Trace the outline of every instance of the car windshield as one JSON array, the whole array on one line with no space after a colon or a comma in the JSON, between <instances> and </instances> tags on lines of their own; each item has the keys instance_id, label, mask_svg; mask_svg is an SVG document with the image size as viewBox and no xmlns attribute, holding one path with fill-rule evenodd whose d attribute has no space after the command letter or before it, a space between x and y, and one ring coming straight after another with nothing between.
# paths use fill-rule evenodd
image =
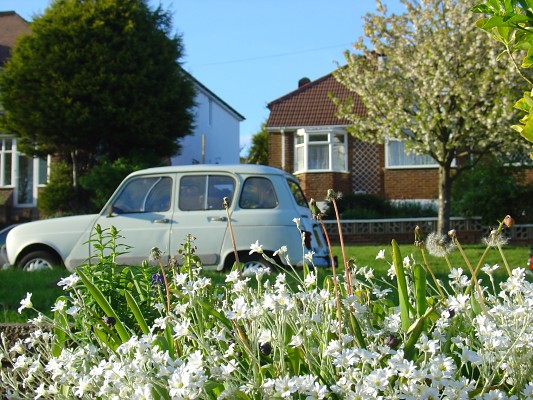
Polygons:
<instances>
[{"instance_id":1,"label":"car windshield","mask_svg":"<svg viewBox=\"0 0 533 400\"><path fill-rule=\"evenodd\" d=\"M129 182L113 204L113 211L120 214L125 213L153 212L162 211L168 211L170 208L172 184L172 179L168 177L147 177L134 179Z\"/></svg>"}]
</instances>

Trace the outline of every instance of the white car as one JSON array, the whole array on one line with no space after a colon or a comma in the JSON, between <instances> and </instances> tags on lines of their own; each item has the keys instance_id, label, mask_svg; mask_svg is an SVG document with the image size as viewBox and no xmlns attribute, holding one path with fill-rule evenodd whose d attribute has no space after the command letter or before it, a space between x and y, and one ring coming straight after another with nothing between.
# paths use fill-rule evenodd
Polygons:
<instances>
[{"instance_id":1,"label":"white car","mask_svg":"<svg viewBox=\"0 0 533 400\"><path fill-rule=\"evenodd\" d=\"M3 252L9 264L29 270L61 265L72 271L95 255L94 247L86 244L98 223L103 229L114 226L124 238L120 242L131 247L126 254L119 257L118 262L123 264L138 265L149 258L150 249L157 247L163 252L164 262L177 254L188 234L194 235L198 254L205 268L221 270L232 266L235 259L226 210L223 204L223 198L229 199L229 210L239 261L251 265L256 264L267 265L261 255L250 252L250 246L257 241L265 253L271 256L283 246L287 246L287 255L292 265L301 265L304 253L313 253L313 263L319 267L329 266L329 254L319 225L312 217L307 202L296 178L292 175L275 168L256 165L194 165L153 168L134 172L125 179L99 214L67 217L37 221L19 225L9 232ZM279 257L278 262L286 263L285 257Z\"/></svg>"}]
</instances>

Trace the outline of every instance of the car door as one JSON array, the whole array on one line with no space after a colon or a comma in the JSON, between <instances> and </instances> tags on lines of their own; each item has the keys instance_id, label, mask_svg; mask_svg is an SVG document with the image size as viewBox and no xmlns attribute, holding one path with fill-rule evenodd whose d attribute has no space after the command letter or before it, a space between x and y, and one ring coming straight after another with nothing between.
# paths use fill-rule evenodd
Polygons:
<instances>
[{"instance_id":1,"label":"car door","mask_svg":"<svg viewBox=\"0 0 533 400\"><path fill-rule=\"evenodd\" d=\"M178 196L172 229L171 246L177 252L182 246L189 234L194 237L194 244L197 248L196 253L200 258L203 265L208 266L218 265L221 261L221 250L225 242L232 240L227 236L228 224L227 215L223 202L226 197L230 206L234 196L236 184L235 178L231 174L215 173L210 174L204 173L182 174L179 179L177 191Z\"/></svg>"},{"instance_id":2,"label":"car door","mask_svg":"<svg viewBox=\"0 0 533 400\"><path fill-rule=\"evenodd\" d=\"M127 253L117 257L120 264L139 265L145 260L149 260L152 248L157 247L162 253L162 259L165 263L173 253L170 244L170 235L173 223L174 174L164 174L133 177L125 183L110 204L108 211L99 216L95 222L105 229L113 226L120 232L121 238L117 241L128 246Z\"/></svg>"}]
</instances>

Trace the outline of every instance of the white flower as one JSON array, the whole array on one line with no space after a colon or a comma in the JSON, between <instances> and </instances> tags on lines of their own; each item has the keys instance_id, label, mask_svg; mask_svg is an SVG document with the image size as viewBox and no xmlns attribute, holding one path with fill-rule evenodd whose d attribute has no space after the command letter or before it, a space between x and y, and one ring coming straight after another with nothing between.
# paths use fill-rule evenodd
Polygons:
<instances>
[{"instance_id":1,"label":"white flower","mask_svg":"<svg viewBox=\"0 0 533 400\"><path fill-rule=\"evenodd\" d=\"M305 260L309 262L309 263L313 263L313 256L315 253L314 251L311 251L307 252L304 256Z\"/></svg>"},{"instance_id":2,"label":"white flower","mask_svg":"<svg viewBox=\"0 0 533 400\"><path fill-rule=\"evenodd\" d=\"M75 274L71 274L70 276L60 279L60 280L57 284L59 287L63 286L63 290L67 290L75 286L78 281L80 281L80 277L79 276Z\"/></svg>"},{"instance_id":3,"label":"white flower","mask_svg":"<svg viewBox=\"0 0 533 400\"><path fill-rule=\"evenodd\" d=\"M252 253L257 252L258 254L262 254L263 252L262 245L259 245L259 243L257 239L256 242L250 245L250 250L249 255L254 254Z\"/></svg>"},{"instance_id":4,"label":"white flower","mask_svg":"<svg viewBox=\"0 0 533 400\"><path fill-rule=\"evenodd\" d=\"M22 300L21 299L20 305L21 305L18 309L18 310L19 315L22 311L23 310L27 308L32 308L33 306L31 299L32 293L27 292L26 298Z\"/></svg>"},{"instance_id":5,"label":"white flower","mask_svg":"<svg viewBox=\"0 0 533 400\"><path fill-rule=\"evenodd\" d=\"M385 260L385 250L383 249L381 249L376 256L376 260L380 259Z\"/></svg>"},{"instance_id":6,"label":"white flower","mask_svg":"<svg viewBox=\"0 0 533 400\"><path fill-rule=\"evenodd\" d=\"M300 230L300 218L293 218L292 222L293 221L296 224L298 229Z\"/></svg>"},{"instance_id":7,"label":"white flower","mask_svg":"<svg viewBox=\"0 0 533 400\"><path fill-rule=\"evenodd\" d=\"M238 281L239 279L239 274L238 270L232 270L226 277L225 282L230 283L234 283Z\"/></svg>"},{"instance_id":8,"label":"white flower","mask_svg":"<svg viewBox=\"0 0 533 400\"><path fill-rule=\"evenodd\" d=\"M299 335L294 335L291 340L289 344L289 346L294 347L299 347L303 345L303 338Z\"/></svg>"},{"instance_id":9,"label":"white flower","mask_svg":"<svg viewBox=\"0 0 533 400\"><path fill-rule=\"evenodd\" d=\"M282 246L272 254L274 255L272 256L277 257L275 256L279 255L281 256L286 254L288 250L287 247L288 246Z\"/></svg>"},{"instance_id":10,"label":"white flower","mask_svg":"<svg viewBox=\"0 0 533 400\"><path fill-rule=\"evenodd\" d=\"M268 343L272 341L272 333L270 329L265 329L261 331L257 339L259 344L264 344Z\"/></svg>"},{"instance_id":11,"label":"white flower","mask_svg":"<svg viewBox=\"0 0 533 400\"><path fill-rule=\"evenodd\" d=\"M67 304L65 300L57 300L53 307L52 307L51 311L62 311L66 308Z\"/></svg>"}]
</instances>

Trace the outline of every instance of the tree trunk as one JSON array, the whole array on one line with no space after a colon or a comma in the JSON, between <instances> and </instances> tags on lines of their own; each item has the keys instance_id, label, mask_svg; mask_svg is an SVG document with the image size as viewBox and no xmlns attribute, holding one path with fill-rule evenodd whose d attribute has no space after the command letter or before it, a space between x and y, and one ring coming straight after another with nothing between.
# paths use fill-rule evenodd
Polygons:
<instances>
[{"instance_id":1,"label":"tree trunk","mask_svg":"<svg viewBox=\"0 0 533 400\"><path fill-rule=\"evenodd\" d=\"M450 229L451 201L451 166L444 166L440 165L438 170L439 176L439 192L438 215L438 219L437 232L443 234L447 234Z\"/></svg>"}]
</instances>

